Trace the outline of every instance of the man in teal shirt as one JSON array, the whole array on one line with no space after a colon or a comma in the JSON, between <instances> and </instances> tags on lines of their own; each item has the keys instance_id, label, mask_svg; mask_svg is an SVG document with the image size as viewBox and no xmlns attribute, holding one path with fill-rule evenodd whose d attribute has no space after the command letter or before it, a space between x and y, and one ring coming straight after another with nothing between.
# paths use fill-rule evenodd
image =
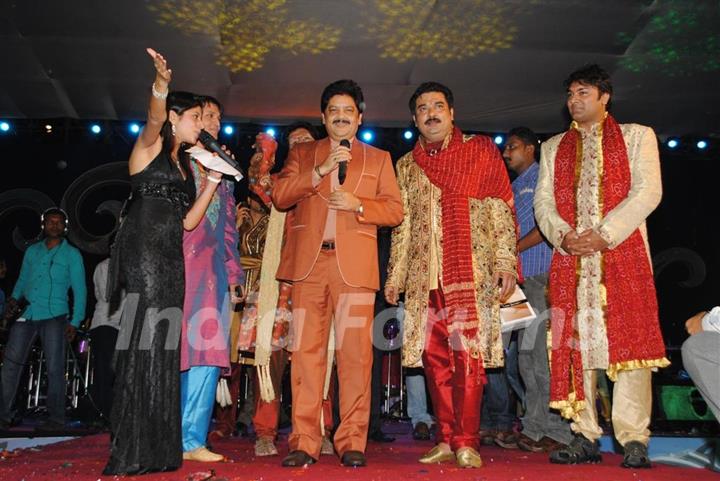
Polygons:
<instances>
[{"instance_id":1,"label":"man in teal shirt","mask_svg":"<svg viewBox=\"0 0 720 481\"><path fill-rule=\"evenodd\" d=\"M41 428L50 430L63 428L65 420L65 400L66 388L64 376L67 341L74 339L76 329L84 319L86 303L86 283L82 255L64 239L67 228L67 215L62 209L50 208L42 215L43 239L28 248L24 257L19 277L8 303L8 309L15 309L19 300L24 299L29 303L11 328L1 371L2 395L0 406L0 429L9 427L14 415L12 408L14 403L20 378L30 350L37 336L40 337L46 361L48 381L47 404L49 419ZM73 290L73 307L72 320L68 323L69 312L68 289Z\"/></svg>"}]
</instances>

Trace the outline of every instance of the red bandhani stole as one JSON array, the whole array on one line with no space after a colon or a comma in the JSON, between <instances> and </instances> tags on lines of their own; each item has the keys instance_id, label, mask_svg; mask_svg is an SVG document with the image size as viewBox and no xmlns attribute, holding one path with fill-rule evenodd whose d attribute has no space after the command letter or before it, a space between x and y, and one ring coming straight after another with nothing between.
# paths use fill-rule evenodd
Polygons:
<instances>
[{"instance_id":1,"label":"red bandhani stole","mask_svg":"<svg viewBox=\"0 0 720 481\"><path fill-rule=\"evenodd\" d=\"M464 143L462 131L455 127L447 147L431 157L418 141L413 151L413 157L432 183L441 189L441 200L443 243L443 291L446 302L447 316L455 330L459 329L465 340L477 339L479 321L476 305L473 265L469 198L481 199L490 197L502 199L513 209L513 196L505 165L495 144L487 136L476 136ZM471 353L476 358L480 352Z\"/></svg>"},{"instance_id":2,"label":"red bandhani stole","mask_svg":"<svg viewBox=\"0 0 720 481\"><path fill-rule=\"evenodd\" d=\"M663 367L669 364L665 356L665 347L659 326L657 301L652 272L645 244L638 228L628 238L616 247L602 253L602 283L606 289L605 317L609 354L608 374L613 381L619 370L649 367ZM580 265L578 256L562 255L556 251L552 258L548 288L549 298L552 309L551 406L560 409L565 417L571 417L584 407L583 370L576 317L577 307L577 285ZM602 127L602 174L599 200L604 217L628 196L631 185L630 165L621 129L612 116L608 115ZM571 129L561 139L555 159L554 182L554 194L558 213L571 227L576 228L576 195L582 159L582 140L577 129Z\"/></svg>"}]
</instances>

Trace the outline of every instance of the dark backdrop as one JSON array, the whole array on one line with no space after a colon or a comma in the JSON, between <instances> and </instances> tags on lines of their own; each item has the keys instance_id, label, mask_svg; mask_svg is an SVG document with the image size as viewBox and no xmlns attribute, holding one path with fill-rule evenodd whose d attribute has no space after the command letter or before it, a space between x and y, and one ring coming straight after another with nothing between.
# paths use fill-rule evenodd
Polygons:
<instances>
[{"instance_id":1,"label":"dark backdrop","mask_svg":"<svg viewBox=\"0 0 720 481\"><path fill-rule=\"evenodd\" d=\"M17 246L20 239L31 239L39 233L39 203L29 201L25 196L16 196L16 189L30 189L44 194L54 203L60 203L64 195L74 206L71 215L75 230L80 226L90 240L104 238L115 228L116 218L108 211L97 207L109 200L121 201L128 194L125 166L117 165L114 173L102 175L118 177L118 182L92 188L93 169L116 162L126 162L135 137L124 122L105 122L99 135L91 134L88 122L66 119L16 122L11 132L0 135L0 160L3 172L0 178L0 253L8 262L8 277L1 285L9 295L22 259L22 252ZM661 145L664 196L660 206L649 218L648 225L655 270L663 332L676 367L680 361L676 351L686 336L683 325L685 319L699 310L720 304L720 261L717 247L720 241L716 225L718 162L718 149L714 142L704 151L697 150L694 139L681 139L680 147L674 150ZM245 167L251 154L255 134L265 128L254 124L235 125L235 133L228 136L221 133L221 140L229 146ZM374 129L374 145L390 151L394 160L412 148L415 138L406 141L403 136L405 129ZM105 256L102 252L84 253L87 274L89 279L96 263ZM276 170L280 167L286 152L281 128L277 128L280 145ZM88 178L79 192L69 192L70 185L84 174ZM240 199L247 195L247 184L244 180L237 184L236 197ZM46 132L45 124L53 125L51 134Z\"/></svg>"}]
</instances>

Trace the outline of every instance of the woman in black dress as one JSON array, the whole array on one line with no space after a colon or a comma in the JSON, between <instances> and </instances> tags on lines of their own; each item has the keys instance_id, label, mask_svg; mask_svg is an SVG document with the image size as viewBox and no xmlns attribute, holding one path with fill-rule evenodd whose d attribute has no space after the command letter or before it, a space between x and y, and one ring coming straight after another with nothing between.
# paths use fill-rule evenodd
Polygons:
<instances>
[{"instance_id":1,"label":"woman in black dress","mask_svg":"<svg viewBox=\"0 0 720 481\"><path fill-rule=\"evenodd\" d=\"M116 380L114 390L114 404L111 415L111 455L103 474L139 474L177 469L182 461L179 379L179 346L184 290L183 229L192 230L200 222L222 175L210 170L207 184L202 192L196 193L185 150L196 143L202 124L200 103L195 95L184 92L168 92L171 73L164 58L152 49L146 49L154 62L156 73L149 104L147 123L138 137L128 161L132 191L126 215L118 231L111 258L109 293L123 286L128 295L122 318L116 353Z\"/></svg>"}]
</instances>

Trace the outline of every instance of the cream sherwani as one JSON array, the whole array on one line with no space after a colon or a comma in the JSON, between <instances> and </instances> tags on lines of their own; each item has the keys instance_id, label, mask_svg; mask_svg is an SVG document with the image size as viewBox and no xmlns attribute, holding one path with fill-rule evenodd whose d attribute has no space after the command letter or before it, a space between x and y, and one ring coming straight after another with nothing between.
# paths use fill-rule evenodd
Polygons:
<instances>
[{"instance_id":1,"label":"cream sherwani","mask_svg":"<svg viewBox=\"0 0 720 481\"><path fill-rule=\"evenodd\" d=\"M651 128L636 124L620 124L627 151L631 178L630 191L625 199L603 218L600 191L602 180L602 125L596 123L588 130L579 129L582 142L582 157L576 190L577 214L577 234L592 228L607 241L610 249L615 248L637 229L641 232L649 256L645 219L658 206L662 193L658 148L656 136ZM582 411L574 418L573 430L582 433L591 440L599 438L602 433L597 423L595 400L596 369L608 370L609 366L608 344L603 307L604 292L602 282L602 253L580 258L577 291L577 319L587 404L589 408ZM607 373L616 383L614 390L613 421L615 432L621 444L634 440L647 443L651 404L650 369L617 370L612 369ZM564 134L558 134L542 144L539 180L536 189L534 204L538 227L560 255L569 255L560 247L564 236L573 229L560 215L555 202L554 189L555 160L560 142Z\"/></svg>"}]
</instances>

